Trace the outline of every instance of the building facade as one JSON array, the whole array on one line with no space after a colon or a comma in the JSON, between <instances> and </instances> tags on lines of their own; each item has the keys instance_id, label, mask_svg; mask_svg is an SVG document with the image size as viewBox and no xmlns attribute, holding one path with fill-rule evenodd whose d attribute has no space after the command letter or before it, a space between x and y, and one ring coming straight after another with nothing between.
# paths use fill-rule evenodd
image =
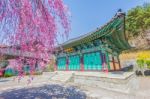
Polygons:
<instances>
[{"instance_id":1,"label":"building facade","mask_svg":"<svg viewBox=\"0 0 150 99\"><path fill-rule=\"evenodd\" d=\"M120 70L121 68L119 57L119 54L124 50L126 50L130 48L130 46L128 42L127 41L125 33L125 14L121 12L118 12L108 23L101 27L96 29L96 30L87 34L68 41L60 45L58 45L54 53L55 53L56 63L54 68L56 69L54 70L71 71L101 71L105 70L112 71Z\"/></svg>"}]
</instances>

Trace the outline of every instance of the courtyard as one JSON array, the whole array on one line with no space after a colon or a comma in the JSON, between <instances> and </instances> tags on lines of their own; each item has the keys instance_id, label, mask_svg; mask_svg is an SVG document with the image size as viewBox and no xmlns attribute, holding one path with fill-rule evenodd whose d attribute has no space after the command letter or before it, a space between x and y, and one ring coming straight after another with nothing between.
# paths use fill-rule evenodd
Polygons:
<instances>
[{"instance_id":1,"label":"courtyard","mask_svg":"<svg viewBox=\"0 0 150 99\"><path fill-rule=\"evenodd\" d=\"M108 90L103 88L91 86L85 86L77 84L70 82L64 82L60 80L52 80L51 77L49 77L45 75L41 75L39 76L34 76L32 81L28 85L28 81L29 77L24 77L19 83L17 79L14 79L14 77L10 78L8 78L0 79L0 99L121 99L119 98L126 99L149 99L150 92L150 88L149 84L150 82L149 77L137 77L137 81L139 82L134 84L139 84L138 89L134 90L133 91L129 93L125 93L124 90L120 91L116 91ZM63 75L64 77L65 79L65 75Z\"/></svg>"}]
</instances>

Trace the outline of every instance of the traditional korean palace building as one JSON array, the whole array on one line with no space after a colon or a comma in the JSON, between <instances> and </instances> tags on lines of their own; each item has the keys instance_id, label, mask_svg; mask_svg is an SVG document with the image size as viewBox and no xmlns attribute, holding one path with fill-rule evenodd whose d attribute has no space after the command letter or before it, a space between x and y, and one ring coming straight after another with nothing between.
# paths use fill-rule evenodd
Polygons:
<instances>
[{"instance_id":1,"label":"traditional korean palace building","mask_svg":"<svg viewBox=\"0 0 150 99\"><path fill-rule=\"evenodd\" d=\"M58 46L55 51L56 61L55 70L66 71L64 70L71 71L101 71L105 70L112 71L120 70L121 68L119 57L119 54L124 50L126 50L130 48L130 46L128 42L127 41L125 33L125 14L121 12L118 12L108 23L101 27L96 29L96 30L87 34L68 41Z\"/></svg>"}]
</instances>

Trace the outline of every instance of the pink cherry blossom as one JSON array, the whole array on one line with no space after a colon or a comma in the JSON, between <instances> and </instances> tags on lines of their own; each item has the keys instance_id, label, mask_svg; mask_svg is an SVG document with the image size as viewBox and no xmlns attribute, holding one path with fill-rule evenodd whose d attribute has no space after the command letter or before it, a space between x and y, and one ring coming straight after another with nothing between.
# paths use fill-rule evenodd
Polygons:
<instances>
[{"instance_id":1,"label":"pink cherry blossom","mask_svg":"<svg viewBox=\"0 0 150 99\"><path fill-rule=\"evenodd\" d=\"M22 71L23 60L27 60L31 68L31 73L35 70L34 66L37 60L41 61L42 60L47 61L49 57L50 53L48 52L52 52L54 49L55 44L57 37L56 37L60 29L60 25L63 30L60 34L67 37L70 29L69 13L68 7L64 4L63 0L0 0L0 28L3 33L0 36L3 34L3 43L7 44L8 46L12 46L12 49L14 49L14 52L20 51L19 56L20 57L16 59L17 66L13 66L19 70L17 71ZM29 58L28 58L24 56L25 53L29 53L33 57ZM41 64L42 68L43 68L43 63Z\"/></svg>"}]
</instances>

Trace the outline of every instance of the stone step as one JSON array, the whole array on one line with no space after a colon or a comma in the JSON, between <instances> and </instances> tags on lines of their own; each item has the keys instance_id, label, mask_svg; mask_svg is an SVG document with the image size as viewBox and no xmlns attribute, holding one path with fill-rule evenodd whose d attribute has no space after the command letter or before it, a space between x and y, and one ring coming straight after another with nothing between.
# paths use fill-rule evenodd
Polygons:
<instances>
[{"instance_id":1,"label":"stone step","mask_svg":"<svg viewBox=\"0 0 150 99\"><path fill-rule=\"evenodd\" d=\"M58 73L50 79L53 81L54 81L67 82L70 78L71 80L72 74L60 73Z\"/></svg>"}]
</instances>

